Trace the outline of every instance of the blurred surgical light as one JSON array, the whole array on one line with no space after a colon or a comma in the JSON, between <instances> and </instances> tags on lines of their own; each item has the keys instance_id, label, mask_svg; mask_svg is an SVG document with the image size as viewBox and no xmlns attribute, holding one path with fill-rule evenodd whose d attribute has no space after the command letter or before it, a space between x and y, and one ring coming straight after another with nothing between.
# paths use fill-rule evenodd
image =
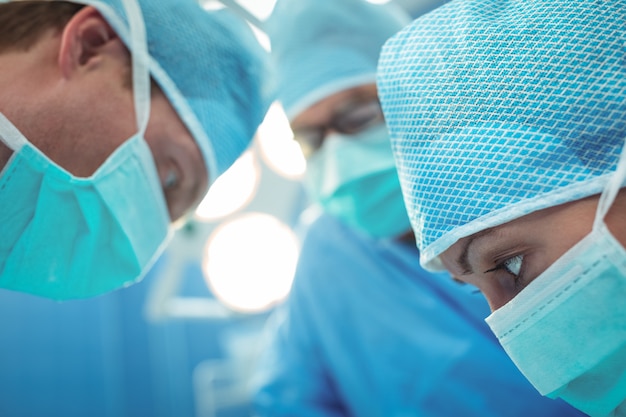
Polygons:
<instances>
[{"instance_id":1,"label":"blurred surgical light","mask_svg":"<svg viewBox=\"0 0 626 417\"><path fill-rule=\"evenodd\" d=\"M306 168L306 162L299 146L293 139L293 135L287 118L281 105L276 101L270 108L263 122L258 129L258 142L261 150L261 154L269 166L277 172L282 175L289 178L298 178L303 175Z\"/></svg>"},{"instance_id":2,"label":"blurred surgical light","mask_svg":"<svg viewBox=\"0 0 626 417\"><path fill-rule=\"evenodd\" d=\"M215 221L233 213L241 208L251 200L257 190L260 176L260 168L252 152L248 150L223 174L221 175L211 187L209 191L196 210L196 216L200 219L208 221Z\"/></svg>"},{"instance_id":3,"label":"blurred surgical light","mask_svg":"<svg viewBox=\"0 0 626 417\"><path fill-rule=\"evenodd\" d=\"M208 284L215 296L223 303L236 311L252 313L264 311L285 298L289 293L294 275L299 252L299 243L293 231L286 225L273 216L262 213L247 213L218 227L210 237L204 252L202 267Z\"/></svg>"},{"instance_id":4,"label":"blurred surgical light","mask_svg":"<svg viewBox=\"0 0 626 417\"><path fill-rule=\"evenodd\" d=\"M254 25L249 23L249 26L252 30L256 38L259 43L266 51L271 52L271 43L269 38L267 34L259 29Z\"/></svg>"},{"instance_id":5,"label":"blurred surgical light","mask_svg":"<svg viewBox=\"0 0 626 417\"><path fill-rule=\"evenodd\" d=\"M237 2L247 9L253 14L261 20L266 19L271 13L275 5L276 0L237 0Z\"/></svg>"},{"instance_id":6,"label":"blurred surgical light","mask_svg":"<svg viewBox=\"0 0 626 417\"><path fill-rule=\"evenodd\" d=\"M262 26L261 22L267 18L271 13L277 0L199 0L202 5L208 10L215 9L214 3L220 3L231 9L259 27Z\"/></svg>"},{"instance_id":7,"label":"blurred surgical light","mask_svg":"<svg viewBox=\"0 0 626 417\"><path fill-rule=\"evenodd\" d=\"M220 10L224 8L225 6L221 3L220 3L216 0L204 0L206 1L201 1L201 5L205 10L210 11Z\"/></svg>"}]
</instances>

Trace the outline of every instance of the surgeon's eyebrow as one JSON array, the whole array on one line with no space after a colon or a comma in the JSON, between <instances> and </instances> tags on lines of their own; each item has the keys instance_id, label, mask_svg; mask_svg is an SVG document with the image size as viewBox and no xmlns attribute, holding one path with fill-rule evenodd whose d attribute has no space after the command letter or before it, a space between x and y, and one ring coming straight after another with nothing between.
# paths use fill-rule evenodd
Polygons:
<instances>
[{"instance_id":1,"label":"surgeon's eyebrow","mask_svg":"<svg viewBox=\"0 0 626 417\"><path fill-rule=\"evenodd\" d=\"M457 266L463 271L460 275L469 275L474 273L474 272L469 261L469 251L471 246L475 241L475 240L489 235L494 233L498 229L491 228L477 233L468 238L468 239L464 244L463 249L456 261Z\"/></svg>"}]
</instances>

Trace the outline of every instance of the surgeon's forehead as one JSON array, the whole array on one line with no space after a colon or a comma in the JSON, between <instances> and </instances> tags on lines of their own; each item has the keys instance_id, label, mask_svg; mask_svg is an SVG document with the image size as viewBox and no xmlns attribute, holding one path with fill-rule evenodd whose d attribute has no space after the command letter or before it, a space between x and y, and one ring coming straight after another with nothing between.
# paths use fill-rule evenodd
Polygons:
<instances>
[{"instance_id":1,"label":"surgeon's forehead","mask_svg":"<svg viewBox=\"0 0 626 417\"><path fill-rule=\"evenodd\" d=\"M599 196L594 195L588 197L538 210L531 213L460 239L448 249L442 253L441 258L448 270L454 269L455 272L471 270L470 262L473 255L480 255L484 250L497 247L502 249L505 244L515 244L523 241L527 243L539 244L547 246L561 245L566 237L574 236L574 240L580 238L591 230L591 226L596 212L597 203ZM626 201L626 194L621 194L620 199Z\"/></svg>"}]
</instances>

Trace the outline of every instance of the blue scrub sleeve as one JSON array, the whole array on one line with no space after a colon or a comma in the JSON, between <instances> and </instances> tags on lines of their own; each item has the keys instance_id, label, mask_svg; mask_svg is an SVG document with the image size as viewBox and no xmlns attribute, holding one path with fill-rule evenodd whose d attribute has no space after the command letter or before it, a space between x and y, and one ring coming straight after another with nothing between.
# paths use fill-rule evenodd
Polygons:
<instances>
[{"instance_id":1,"label":"blue scrub sleeve","mask_svg":"<svg viewBox=\"0 0 626 417\"><path fill-rule=\"evenodd\" d=\"M311 225L304 241L290 297L284 306L283 316L276 328L270 329L272 344L264 349L266 357L261 360L262 371L255 376L259 387L254 400L259 416L322 417L348 416L371 417L387 416L418 417L580 417L580 413L563 403L541 397L508 358L484 322L489 310L486 300L470 286L457 285L448 275L434 275L420 269L416 246L390 240L373 240L350 229L330 216L323 216Z\"/></svg>"},{"instance_id":2,"label":"blue scrub sleeve","mask_svg":"<svg viewBox=\"0 0 626 417\"><path fill-rule=\"evenodd\" d=\"M294 417L338 417L347 415L333 385L332 377L326 372L320 360L320 355L316 348L315 341L317 337L310 322L312 315L306 312L308 303L295 292L291 296L287 303L275 312L271 320L271 341L264 351L257 374L256 381L261 388L257 390L253 399L256 415L260 417Z\"/></svg>"}]
</instances>

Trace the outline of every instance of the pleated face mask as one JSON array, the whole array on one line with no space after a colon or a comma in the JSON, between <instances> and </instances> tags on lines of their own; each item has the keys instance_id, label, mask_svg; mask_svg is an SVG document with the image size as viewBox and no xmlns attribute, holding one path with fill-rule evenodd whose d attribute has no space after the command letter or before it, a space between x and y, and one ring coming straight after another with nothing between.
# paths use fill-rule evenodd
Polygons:
<instances>
[{"instance_id":1,"label":"pleated face mask","mask_svg":"<svg viewBox=\"0 0 626 417\"><path fill-rule=\"evenodd\" d=\"M604 219L626 177L626 146L618 169L601 196L592 232L571 248L510 301L490 315L486 320L508 354L523 373L543 395L553 398L561 398L592 417L626 416L626 250L607 228Z\"/></svg>"},{"instance_id":2,"label":"pleated face mask","mask_svg":"<svg viewBox=\"0 0 626 417\"><path fill-rule=\"evenodd\" d=\"M0 139L14 152L0 176L0 286L58 299L79 298L95 295L131 284L143 276L164 248L169 232L169 219L154 160L144 138L150 111L150 77L160 88L200 150L211 184L233 163L249 144L273 97L273 91L264 84L268 72L267 55L245 22L226 10L206 11L194 0L75 0L97 9L131 53L137 131L112 153L102 166L89 178L77 178L42 153L5 118L0 119Z\"/></svg>"},{"instance_id":3,"label":"pleated face mask","mask_svg":"<svg viewBox=\"0 0 626 417\"><path fill-rule=\"evenodd\" d=\"M90 178L77 178L52 161L28 141L4 116L0 115L0 138L14 153L0 175L0 224L2 228L2 238L0 242L0 287L29 293L58 300L95 296L133 283L145 274L164 246L168 235L170 219L154 161L144 137L150 111L150 93L145 34L141 12L134 0L125 0L124 4L129 18L133 48L133 84L138 131L115 151Z\"/></svg>"},{"instance_id":4,"label":"pleated face mask","mask_svg":"<svg viewBox=\"0 0 626 417\"><path fill-rule=\"evenodd\" d=\"M378 238L396 237L410 230L410 226L399 184L395 163L389 142L386 126L382 124L352 135L329 135L324 141L322 147L307 160L307 171L305 183L312 198L328 212L340 219L345 223L369 235Z\"/></svg>"}]
</instances>

